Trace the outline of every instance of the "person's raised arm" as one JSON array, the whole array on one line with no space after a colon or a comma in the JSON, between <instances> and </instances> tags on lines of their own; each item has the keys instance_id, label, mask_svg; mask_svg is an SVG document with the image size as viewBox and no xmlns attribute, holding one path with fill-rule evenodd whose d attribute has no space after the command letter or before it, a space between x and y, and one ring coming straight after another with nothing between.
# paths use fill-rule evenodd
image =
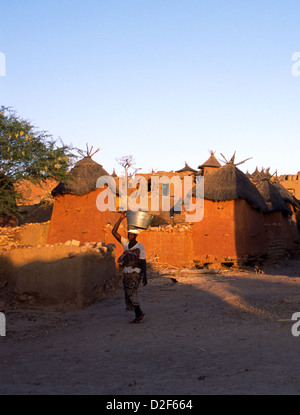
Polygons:
<instances>
[{"instance_id":1,"label":"person's raised arm","mask_svg":"<svg viewBox=\"0 0 300 415\"><path fill-rule=\"evenodd\" d=\"M118 232L119 227L121 222L126 216L126 212L122 212L120 215L120 217L116 223L115 224L112 230L112 234L121 244L121 236Z\"/></svg>"}]
</instances>

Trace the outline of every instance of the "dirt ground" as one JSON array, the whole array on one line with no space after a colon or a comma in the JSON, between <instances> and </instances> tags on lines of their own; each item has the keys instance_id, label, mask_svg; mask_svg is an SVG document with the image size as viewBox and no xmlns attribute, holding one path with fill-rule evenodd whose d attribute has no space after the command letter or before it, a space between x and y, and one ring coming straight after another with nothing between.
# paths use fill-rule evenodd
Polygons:
<instances>
[{"instance_id":1,"label":"dirt ground","mask_svg":"<svg viewBox=\"0 0 300 415\"><path fill-rule=\"evenodd\" d=\"M294 394L300 394L300 372L298 368L300 337L292 336L292 315L300 310L300 261L296 260L280 265L263 267L264 273L256 273L253 268L234 270L211 271L167 270L149 273L149 285L140 288L140 302L146 314L144 322L138 325L128 324L134 316L125 310L122 290L84 310L72 312L62 312L39 310L6 309L6 337L0 337L0 395L52 395L56 394L81 395L171 395Z\"/></svg>"}]
</instances>

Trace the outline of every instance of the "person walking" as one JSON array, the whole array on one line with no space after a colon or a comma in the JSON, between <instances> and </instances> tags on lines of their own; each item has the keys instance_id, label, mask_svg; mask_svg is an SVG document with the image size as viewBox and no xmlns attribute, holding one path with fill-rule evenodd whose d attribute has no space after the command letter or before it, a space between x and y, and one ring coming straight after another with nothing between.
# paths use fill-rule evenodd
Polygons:
<instances>
[{"instance_id":1,"label":"person walking","mask_svg":"<svg viewBox=\"0 0 300 415\"><path fill-rule=\"evenodd\" d=\"M141 282L144 286L147 285L146 265L145 248L141 243L137 241L137 237L140 233L140 231L136 229L129 229L127 235L127 239L120 235L118 232L119 227L122 221L126 216L126 212L122 212L119 219L115 224L112 231L113 236L117 239L118 242L122 244L124 251L118 260L118 262L123 264L124 267L123 272L123 283L125 298L126 309L135 313L135 319L130 323L140 323L144 320L145 314L141 309L138 297L138 288Z\"/></svg>"}]
</instances>

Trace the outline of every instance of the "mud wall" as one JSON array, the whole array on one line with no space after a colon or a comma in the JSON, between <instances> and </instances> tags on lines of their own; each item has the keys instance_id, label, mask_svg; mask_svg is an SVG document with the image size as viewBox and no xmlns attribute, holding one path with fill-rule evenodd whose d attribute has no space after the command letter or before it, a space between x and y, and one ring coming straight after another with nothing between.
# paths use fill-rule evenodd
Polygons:
<instances>
[{"instance_id":1,"label":"mud wall","mask_svg":"<svg viewBox=\"0 0 300 415\"><path fill-rule=\"evenodd\" d=\"M46 244L47 242L50 222L46 222L42 223L28 224L17 227L0 228L0 250L4 248L16 247L20 245L22 246L27 245L31 245Z\"/></svg>"},{"instance_id":2,"label":"mud wall","mask_svg":"<svg viewBox=\"0 0 300 415\"><path fill-rule=\"evenodd\" d=\"M0 254L0 286L10 293L14 294L14 301L18 304L23 303L28 306L39 307L54 307L58 309L82 309L119 287L120 282L116 272L113 246L100 245L95 247L68 245L60 245L16 248L4 251Z\"/></svg>"},{"instance_id":3,"label":"mud wall","mask_svg":"<svg viewBox=\"0 0 300 415\"><path fill-rule=\"evenodd\" d=\"M280 182L281 186L282 185L288 190L299 200L300 200L300 173L299 171L297 175L285 175L279 176Z\"/></svg>"},{"instance_id":4,"label":"mud wall","mask_svg":"<svg viewBox=\"0 0 300 415\"><path fill-rule=\"evenodd\" d=\"M236 254L234 216L234 201L220 202L213 202L205 199L204 204L204 217L202 221L194 223L192 232L193 244L193 254L195 258L200 259L209 256L213 258L216 257L230 256L234 257Z\"/></svg>"},{"instance_id":5,"label":"mud wall","mask_svg":"<svg viewBox=\"0 0 300 415\"><path fill-rule=\"evenodd\" d=\"M54 204L49 230L48 239L49 244L64 242L75 239L81 242L102 241L106 242L107 232L107 224L114 223L120 218L118 213L109 211L101 212L96 208L96 201L101 189L98 189L83 196L66 195L57 197Z\"/></svg>"},{"instance_id":6,"label":"mud wall","mask_svg":"<svg viewBox=\"0 0 300 415\"><path fill-rule=\"evenodd\" d=\"M299 239L299 235L298 231L297 226L292 217L288 217L284 216L281 212L272 212L272 213L264 215L265 243L267 254L267 258L275 260L291 254L297 250L297 246Z\"/></svg>"},{"instance_id":7,"label":"mud wall","mask_svg":"<svg viewBox=\"0 0 300 415\"><path fill-rule=\"evenodd\" d=\"M166 266L183 267L189 267L194 265L193 260L193 250L192 227L188 225L182 224L181 225L153 228L150 229L141 233L138 239L145 247L148 262L149 261L156 262Z\"/></svg>"},{"instance_id":8,"label":"mud wall","mask_svg":"<svg viewBox=\"0 0 300 415\"><path fill-rule=\"evenodd\" d=\"M263 214L249 205L245 200L218 202L204 200L204 217L202 221L190 224L184 223L173 225L154 227L142 232L138 239L144 244L148 260L177 267L183 267L192 266L196 263L202 263L245 262L250 258L254 259L265 255L269 248L269 241ZM75 239L82 243L86 241L103 241L107 243L116 243L116 257L122 254L122 247L114 238L111 233L112 227L119 217L116 212L99 212L96 208L96 200L100 190L81 197L67 195L56 199L50 224L48 239L49 244ZM118 233L126 237L126 221L123 221ZM282 243L285 247L289 242L289 238L281 233Z\"/></svg>"},{"instance_id":9,"label":"mud wall","mask_svg":"<svg viewBox=\"0 0 300 415\"><path fill-rule=\"evenodd\" d=\"M265 255L266 250L264 240L264 214L260 211L251 207L245 200L239 199L235 201L234 213L236 249L237 257L242 258L248 258Z\"/></svg>"},{"instance_id":10,"label":"mud wall","mask_svg":"<svg viewBox=\"0 0 300 415\"><path fill-rule=\"evenodd\" d=\"M264 252L264 229L263 214L253 208L244 200L215 202L206 200L204 202L204 219L200 222L194 224L192 229L194 258L206 262L235 262L239 259L247 262L247 258L259 256Z\"/></svg>"},{"instance_id":11,"label":"mud wall","mask_svg":"<svg viewBox=\"0 0 300 415\"><path fill-rule=\"evenodd\" d=\"M196 262L201 263L243 262L250 258L254 259L263 256L268 252L270 257L275 250L270 250L270 240L275 238L277 245L281 244L281 253L293 249L294 242L290 238L291 228L290 220L281 221L281 234L275 237L270 230L270 223L265 219L262 213L254 209L244 200L217 202L204 200L204 216L203 221L191 224L183 223L173 225L153 227L141 234L138 239L145 245L148 260L177 267L193 266ZM33 235L35 227L23 233L23 242L31 243L30 238L44 240L48 231L47 243L52 244L68 241L74 239L81 243L102 241L107 244L116 243L115 253L117 258L122 254L122 247L114 238L111 233L113 225L119 219L119 214L114 212L99 212L96 207L96 201L101 189L98 189L90 194L80 197L69 195L57 198L55 202L51 221L43 231L43 236L38 236L41 228L36 229L36 236ZM126 237L127 232L126 221L123 221L118 232Z\"/></svg>"}]
</instances>

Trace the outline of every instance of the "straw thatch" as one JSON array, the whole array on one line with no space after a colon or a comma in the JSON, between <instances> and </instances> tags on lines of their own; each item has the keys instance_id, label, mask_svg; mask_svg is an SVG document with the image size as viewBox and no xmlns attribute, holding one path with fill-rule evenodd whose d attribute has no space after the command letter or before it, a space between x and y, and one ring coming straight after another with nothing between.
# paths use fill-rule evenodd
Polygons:
<instances>
[{"instance_id":1,"label":"straw thatch","mask_svg":"<svg viewBox=\"0 0 300 415\"><path fill-rule=\"evenodd\" d=\"M251 174L248 173L247 176L249 179L255 183L257 183L263 180L270 179L271 179L272 176L269 171L269 168L265 170L266 169L262 169L260 172L257 167L256 167L255 171Z\"/></svg>"},{"instance_id":2,"label":"straw thatch","mask_svg":"<svg viewBox=\"0 0 300 415\"><path fill-rule=\"evenodd\" d=\"M268 180L264 179L257 183L256 186L258 190L263 198L268 208L268 212L265 213L270 213L278 211L283 213L285 215L289 215L293 213L291 211L284 201L276 187Z\"/></svg>"},{"instance_id":3,"label":"straw thatch","mask_svg":"<svg viewBox=\"0 0 300 415\"><path fill-rule=\"evenodd\" d=\"M211 155L208 160L201 165L198 166L198 169L201 169L205 167L210 167L217 168L222 167L222 166L218 160L216 158L214 154L216 152L211 151Z\"/></svg>"},{"instance_id":4,"label":"straw thatch","mask_svg":"<svg viewBox=\"0 0 300 415\"><path fill-rule=\"evenodd\" d=\"M98 178L105 175L110 176L108 172L99 164L92 160L90 156L87 156L77 162L73 169L70 172L69 177L66 183L60 182L52 191L53 196L68 194L80 196L84 195L96 189L96 184Z\"/></svg>"},{"instance_id":5,"label":"straw thatch","mask_svg":"<svg viewBox=\"0 0 300 415\"><path fill-rule=\"evenodd\" d=\"M181 169L176 171L176 173L186 172L197 173L198 171L190 167L187 163L186 161L185 164L184 168Z\"/></svg>"},{"instance_id":6,"label":"straw thatch","mask_svg":"<svg viewBox=\"0 0 300 415\"><path fill-rule=\"evenodd\" d=\"M204 197L206 200L217 201L227 201L241 199L246 200L250 205L252 207L261 211L266 211L267 208L261 195L253 183L249 180L245 174L241 171L232 163L229 163L219 168L205 177L204 186Z\"/></svg>"}]
</instances>

